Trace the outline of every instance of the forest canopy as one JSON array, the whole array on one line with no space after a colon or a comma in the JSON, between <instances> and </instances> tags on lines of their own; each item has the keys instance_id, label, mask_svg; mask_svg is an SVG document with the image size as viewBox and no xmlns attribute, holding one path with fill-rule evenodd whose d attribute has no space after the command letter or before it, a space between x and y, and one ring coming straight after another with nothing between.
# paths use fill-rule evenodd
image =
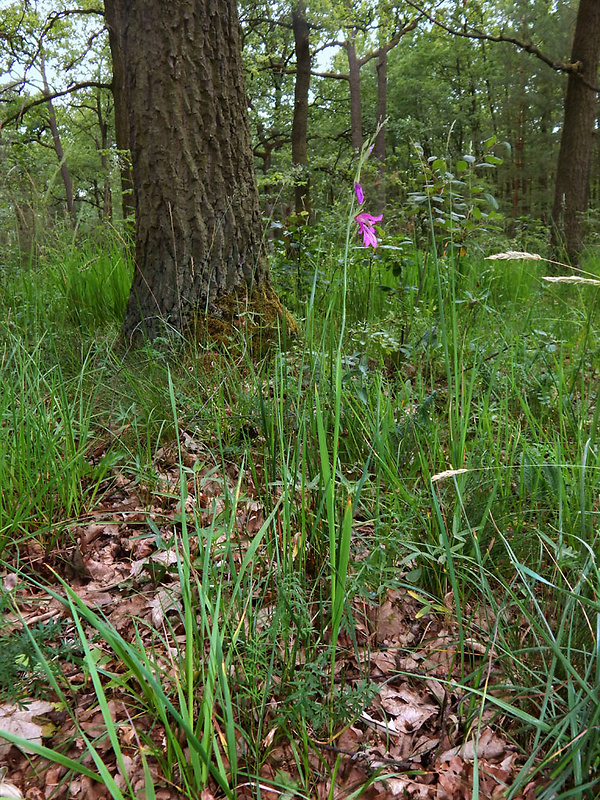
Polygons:
<instances>
[{"instance_id":1,"label":"forest canopy","mask_svg":"<svg viewBox=\"0 0 600 800\"><path fill-rule=\"evenodd\" d=\"M357 151L385 119L377 137L368 180L376 187L380 209L391 209L396 222L387 232L410 233L415 214L408 201L423 182L420 159L445 158L450 166L467 155L478 160L477 181L494 200L504 220L493 225L512 238L547 238L551 225L568 79L573 75L571 53L578 10L577 2L537 0L532 2L416 4L304 5L240 3L244 66L253 146L263 215L274 234L299 223L319 223L351 183ZM1 246L29 251L32 241L56 225L90 227L121 220L131 204L127 143L115 123L111 57L103 11L93 3L9 2L3 0L0 32L3 48L0 106L3 188L0 200ZM595 135L583 223L593 238L600 185L600 159ZM596 95L592 90L587 101L597 122ZM497 141L492 154L484 144L494 136Z\"/></svg>"}]
</instances>

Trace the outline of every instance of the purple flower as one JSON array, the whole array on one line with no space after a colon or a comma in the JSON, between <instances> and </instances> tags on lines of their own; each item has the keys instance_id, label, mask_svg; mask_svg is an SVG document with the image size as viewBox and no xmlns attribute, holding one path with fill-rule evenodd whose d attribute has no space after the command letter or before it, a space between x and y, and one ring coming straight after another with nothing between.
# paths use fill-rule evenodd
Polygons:
<instances>
[{"instance_id":1,"label":"purple flower","mask_svg":"<svg viewBox=\"0 0 600 800\"><path fill-rule=\"evenodd\" d=\"M360 184L361 183L355 182L354 187L357 199L359 204L362 205L364 201L364 195L363 190Z\"/></svg>"},{"instance_id":2,"label":"purple flower","mask_svg":"<svg viewBox=\"0 0 600 800\"><path fill-rule=\"evenodd\" d=\"M374 223L380 221L383 215L375 216L365 213L360 213L355 216L355 219L359 227L359 231L363 238L363 243L365 247L371 246L376 249L378 242L373 227Z\"/></svg>"}]
</instances>

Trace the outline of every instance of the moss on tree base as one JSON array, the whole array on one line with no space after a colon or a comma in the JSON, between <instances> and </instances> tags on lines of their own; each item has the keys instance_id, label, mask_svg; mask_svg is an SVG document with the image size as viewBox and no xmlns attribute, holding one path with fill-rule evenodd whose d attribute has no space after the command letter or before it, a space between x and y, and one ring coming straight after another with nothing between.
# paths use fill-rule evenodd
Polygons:
<instances>
[{"instance_id":1,"label":"moss on tree base","mask_svg":"<svg viewBox=\"0 0 600 800\"><path fill-rule=\"evenodd\" d=\"M280 342L285 346L285 340L294 339L298 334L298 325L290 313L283 306L272 286L267 281L249 295L245 288L238 289L236 292L218 297L210 305L208 312L197 317L190 325L195 340L202 346L221 346L227 350L238 347L242 343L247 344L253 357L263 357L276 344Z\"/></svg>"}]
</instances>

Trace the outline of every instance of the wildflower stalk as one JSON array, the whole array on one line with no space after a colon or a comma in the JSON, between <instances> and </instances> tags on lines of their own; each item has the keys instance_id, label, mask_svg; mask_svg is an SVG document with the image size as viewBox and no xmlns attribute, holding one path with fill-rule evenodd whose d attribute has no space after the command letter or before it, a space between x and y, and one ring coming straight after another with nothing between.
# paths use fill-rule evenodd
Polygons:
<instances>
[{"instance_id":1,"label":"wildflower stalk","mask_svg":"<svg viewBox=\"0 0 600 800\"><path fill-rule=\"evenodd\" d=\"M331 586L331 675L330 702L334 697L334 678L337 642L343 615L352 528L352 502L347 503L341 527L339 531L336 522L335 491L339 446L342 392L342 352L346 327L347 307L348 263L353 223L357 221L366 242L372 237L376 241L371 222L381 219L364 214L361 225L355 213L357 205L365 200L360 181L361 171L372 150L372 141L368 141L362 149L356 173L353 193L347 221L343 263L342 301L341 320L335 359L334 382L334 404L333 439L330 452L325 420L319 396L316 391L316 417L322 478L324 486L326 515L329 534L329 551ZM365 226L370 232L365 234Z\"/></svg>"}]
</instances>

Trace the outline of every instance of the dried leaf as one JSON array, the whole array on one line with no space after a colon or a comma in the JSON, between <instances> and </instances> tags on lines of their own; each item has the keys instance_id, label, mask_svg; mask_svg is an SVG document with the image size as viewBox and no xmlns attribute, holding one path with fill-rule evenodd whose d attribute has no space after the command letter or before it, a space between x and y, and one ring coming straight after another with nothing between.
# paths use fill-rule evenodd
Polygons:
<instances>
[{"instance_id":1,"label":"dried leaf","mask_svg":"<svg viewBox=\"0 0 600 800\"><path fill-rule=\"evenodd\" d=\"M4 731L23 738L41 746L43 734L48 733L48 724L39 718L54 710L55 706L51 703L40 700L25 700L20 707L14 705L4 704L0 705L0 741ZM6 756L12 746L9 742L0 743L0 756Z\"/></svg>"},{"instance_id":2,"label":"dried leaf","mask_svg":"<svg viewBox=\"0 0 600 800\"><path fill-rule=\"evenodd\" d=\"M508 749L507 742L494 734L489 727L484 729L477 739L473 738L469 740L459 747L452 748L441 755L440 761L450 761L456 756L471 761L473 760L476 746L477 746L477 759L498 760L506 756Z\"/></svg>"},{"instance_id":3,"label":"dried leaf","mask_svg":"<svg viewBox=\"0 0 600 800\"><path fill-rule=\"evenodd\" d=\"M160 588L153 599L149 604L153 624L156 628L160 628L166 615L170 611L181 609L181 587L175 584Z\"/></svg>"},{"instance_id":4,"label":"dried leaf","mask_svg":"<svg viewBox=\"0 0 600 800\"><path fill-rule=\"evenodd\" d=\"M12 800L22 800L23 795L17 786L5 780L5 776L7 771L7 767L2 767L0 770L0 798L8 798Z\"/></svg>"}]
</instances>

